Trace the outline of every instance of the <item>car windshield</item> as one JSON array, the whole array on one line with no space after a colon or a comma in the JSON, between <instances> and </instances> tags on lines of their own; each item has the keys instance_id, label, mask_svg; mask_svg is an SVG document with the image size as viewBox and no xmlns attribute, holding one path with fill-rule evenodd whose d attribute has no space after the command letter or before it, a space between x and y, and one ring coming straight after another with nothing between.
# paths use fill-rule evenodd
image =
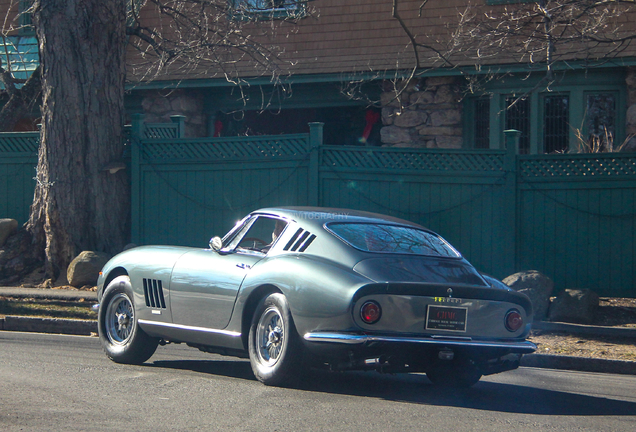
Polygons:
<instances>
[{"instance_id":1,"label":"car windshield","mask_svg":"<svg viewBox=\"0 0 636 432\"><path fill-rule=\"evenodd\" d=\"M350 245L358 249L369 252L390 253L411 254L455 258L461 258L460 254L449 244L445 240L433 233L412 227L385 224L363 223L331 223L326 226L330 231Z\"/></svg>"}]
</instances>

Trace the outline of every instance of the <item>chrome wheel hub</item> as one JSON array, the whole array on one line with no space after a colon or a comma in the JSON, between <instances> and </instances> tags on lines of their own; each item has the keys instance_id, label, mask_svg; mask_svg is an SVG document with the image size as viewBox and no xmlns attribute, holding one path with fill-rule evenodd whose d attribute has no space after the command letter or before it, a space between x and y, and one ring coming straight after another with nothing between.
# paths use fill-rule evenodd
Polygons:
<instances>
[{"instance_id":1,"label":"chrome wheel hub","mask_svg":"<svg viewBox=\"0 0 636 432\"><path fill-rule=\"evenodd\" d=\"M279 312L275 307L270 307L264 311L257 325L256 334L256 341L258 345L258 356L261 363L271 367L278 361L281 355L285 336L284 323L282 317Z\"/></svg>"},{"instance_id":2,"label":"chrome wheel hub","mask_svg":"<svg viewBox=\"0 0 636 432\"><path fill-rule=\"evenodd\" d=\"M104 322L106 333L109 339L113 344L122 345L126 344L129 340L132 334L134 319L134 310L131 302L128 296L124 293L117 293L108 304L105 316L105 322Z\"/></svg>"}]
</instances>

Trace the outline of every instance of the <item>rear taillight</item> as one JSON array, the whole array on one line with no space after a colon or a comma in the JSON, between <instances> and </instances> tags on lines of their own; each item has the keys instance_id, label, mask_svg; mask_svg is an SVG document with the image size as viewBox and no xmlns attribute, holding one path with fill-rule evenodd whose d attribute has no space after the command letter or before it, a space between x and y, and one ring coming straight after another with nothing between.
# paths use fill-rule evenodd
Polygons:
<instances>
[{"instance_id":1,"label":"rear taillight","mask_svg":"<svg viewBox=\"0 0 636 432\"><path fill-rule=\"evenodd\" d=\"M505 326L508 331L514 332L520 329L523 325L523 319L519 311L515 309L511 309L506 315L505 320Z\"/></svg>"},{"instance_id":2,"label":"rear taillight","mask_svg":"<svg viewBox=\"0 0 636 432\"><path fill-rule=\"evenodd\" d=\"M377 302L373 301L366 301L362 306L360 312L361 318L365 323L369 324L373 324L377 322L381 317L381 307Z\"/></svg>"}]
</instances>

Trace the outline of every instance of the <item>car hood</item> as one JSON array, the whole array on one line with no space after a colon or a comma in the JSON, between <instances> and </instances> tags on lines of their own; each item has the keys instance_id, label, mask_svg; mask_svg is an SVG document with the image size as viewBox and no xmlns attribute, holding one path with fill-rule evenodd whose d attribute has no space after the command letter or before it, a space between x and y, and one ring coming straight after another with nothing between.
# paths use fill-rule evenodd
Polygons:
<instances>
[{"instance_id":1,"label":"car hood","mask_svg":"<svg viewBox=\"0 0 636 432\"><path fill-rule=\"evenodd\" d=\"M435 258L423 256L401 256L389 257L370 258L361 261L354 266L353 270L362 275L376 282L418 282L448 284L455 284L491 287L468 262L462 259Z\"/></svg>"}]
</instances>

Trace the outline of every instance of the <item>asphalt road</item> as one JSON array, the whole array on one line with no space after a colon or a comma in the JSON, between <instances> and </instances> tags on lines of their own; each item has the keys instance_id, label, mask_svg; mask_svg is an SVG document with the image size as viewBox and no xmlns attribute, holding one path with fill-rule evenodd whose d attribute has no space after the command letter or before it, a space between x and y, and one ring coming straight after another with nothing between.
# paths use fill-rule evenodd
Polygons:
<instances>
[{"instance_id":1,"label":"asphalt road","mask_svg":"<svg viewBox=\"0 0 636 432\"><path fill-rule=\"evenodd\" d=\"M375 372L338 374L323 372L313 372L299 388L292 389L267 387L254 380L247 361L211 355L178 345L161 346L148 364L141 366L118 365L108 360L102 352L97 338L0 331L0 431L99 431L106 430L163 431L234 431L410 431L414 430L475 431L546 430L553 431L636 431L636 376L600 374L528 368L484 378L472 389L460 392L440 391L420 375L381 375Z\"/></svg>"}]
</instances>

